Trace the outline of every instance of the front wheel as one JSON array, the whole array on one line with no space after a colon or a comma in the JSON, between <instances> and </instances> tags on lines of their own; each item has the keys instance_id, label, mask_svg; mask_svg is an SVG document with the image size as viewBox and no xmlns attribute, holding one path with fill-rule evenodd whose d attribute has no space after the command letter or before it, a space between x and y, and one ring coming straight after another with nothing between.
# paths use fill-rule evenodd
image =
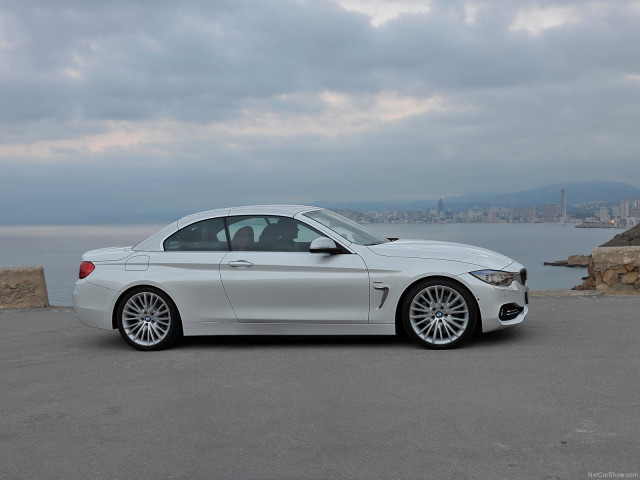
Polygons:
<instances>
[{"instance_id":1,"label":"front wheel","mask_svg":"<svg viewBox=\"0 0 640 480\"><path fill-rule=\"evenodd\" d=\"M160 350L171 346L177 339L181 331L179 315L175 306L169 297L161 291L146 287L142 287L131 291L120 301L117 313L117 323L120 334L127 343L138 350Z\"/></svg>"},{"instance_id":2,"label":"front wheel","mask_svg":"<svg viewBox=\"0 0 640 480\"><path fill-rule=\"evenodd\" d=\"M431 279L419 283L410 290L404 300L402 312L403 325L410 338L421 346L432 349L446 349L458 347L470 337L475 329L478 316L477 309L474 299L468 291L455 282L445 279Z\"/></svg>"}]
</instances>

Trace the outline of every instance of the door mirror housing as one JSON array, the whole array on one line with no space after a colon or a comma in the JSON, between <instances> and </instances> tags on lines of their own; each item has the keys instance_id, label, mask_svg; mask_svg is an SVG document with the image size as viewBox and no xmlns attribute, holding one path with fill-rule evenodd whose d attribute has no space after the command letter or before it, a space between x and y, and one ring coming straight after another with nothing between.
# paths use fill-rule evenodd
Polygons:
<instances>
[{"instance_id":1,"label":"door mirror housing","mask_svg":"<svg viewBox=\"0 0 640 480\"><path fill-rule=\"evenodd\" d=\"M344 250L340 247L332 240L326 237L320 237L313 240L310 245L309 250L312 253L322 253L335 254L344 252Z\"/></svg>"}]
</instances>

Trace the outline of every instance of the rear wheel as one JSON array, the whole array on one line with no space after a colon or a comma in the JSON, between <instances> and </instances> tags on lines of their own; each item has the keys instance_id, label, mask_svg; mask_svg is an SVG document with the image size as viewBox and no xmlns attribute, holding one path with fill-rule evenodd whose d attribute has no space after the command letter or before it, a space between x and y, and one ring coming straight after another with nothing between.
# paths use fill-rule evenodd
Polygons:
<instances>
[{"instance_id":1,"label":"rear wheel","mask_svg":"<svg viewBox=\"0 0 640 480\"><path fill-rule=\"evenodd\" d=\"M180 333L180 320L177 309L169 297L161 291L147 287L141 287L130 292L120 301L117 313L117 323L120 334L127 343L138 350L159 350L171 346L177 339Z\"/></svg>"},{"instance_id":2,"label":"rear wheel","mask_svg":"<svg viewBox=\"0 0 640 480\"><path fill-rule=\"evenodd\" d=\"M476 304L470 293L458 284L446 279L430 279L419 283L410 290L405 298L403 306L403 323L408 336L417 343L427 348L434 349L443 349L454 348L465 342L472 334L475 329L478 316Z\"/></svg>"}]
</instances>

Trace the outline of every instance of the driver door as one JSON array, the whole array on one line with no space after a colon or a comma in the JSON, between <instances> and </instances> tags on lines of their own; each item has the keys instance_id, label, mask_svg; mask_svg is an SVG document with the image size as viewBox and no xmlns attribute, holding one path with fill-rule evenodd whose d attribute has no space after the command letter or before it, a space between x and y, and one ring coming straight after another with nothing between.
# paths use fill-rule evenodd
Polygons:
<instances>
[{"instance_id":1,"label":"driver door","mask_svg":"<svg viewBox=\"0 0 640 480\"><path fill-rule=\"evenodd\" d=\"M255 323L367 323L369 314L369 276L365 263L358 255L351 253L338 254L310 253L308 249L312 240L323 235L305 224L287 217L246 216L228 218L229 235L232 239L241 228L244 234L249 226L255 235L248 250L238 242L232 242L232 251L227 254L220 265L221 278L231 304L240 322ZM278 225L291 227L291 222L295 222L294 239L277 235Z\"/></svg>"}]
</instances>

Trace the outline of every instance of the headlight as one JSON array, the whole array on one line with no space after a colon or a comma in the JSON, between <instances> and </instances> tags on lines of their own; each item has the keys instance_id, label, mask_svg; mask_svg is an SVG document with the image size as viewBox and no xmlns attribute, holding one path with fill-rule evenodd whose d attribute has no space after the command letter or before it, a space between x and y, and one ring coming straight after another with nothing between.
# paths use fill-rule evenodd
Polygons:
<instances>
[{"instance_id":1,"label":"headlight","mask_svg":"<svg viewBox=\"0 0 640 480\"><path fill-rule=\"evenodd\" d=\"M492 285L504 287L510 286L515 279L516 273L492 270L483 270L479 271L470 272L472 275L481 280Z\"/></svg>"}]
</instances>

